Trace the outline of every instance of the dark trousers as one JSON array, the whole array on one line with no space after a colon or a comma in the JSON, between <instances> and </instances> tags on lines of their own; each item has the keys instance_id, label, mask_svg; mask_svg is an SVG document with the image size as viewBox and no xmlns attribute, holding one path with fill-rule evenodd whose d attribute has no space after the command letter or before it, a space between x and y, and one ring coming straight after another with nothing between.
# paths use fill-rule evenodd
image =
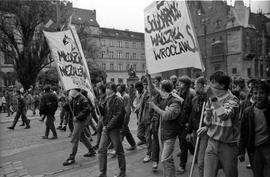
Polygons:
<instances>
[{"instance_id":1,"label":"dark trousers","mask_svg":"<svg viewBox=\"0 0 270 177\"><path fill-rule=\"evenodd\" d=\"M152 156L151 155L152 148L151 150L152 144L151 133L150 128L150 124L145 122L139 122L137 130L137 137L142 141L146 143L147 147L147 155L148 155Z\"/></svg>"},{"instance_id":2,"label":"dark trousers","mask_svg":"<svg viewBox=\"0 0 270 177\"><path fill-rule=\"evenodd\" d=\"M128 125L124 125L121 129L121 141L122 139L122 142L125 137L126 139L130 145L130 146L134 147L132 146L136 146L135 140L134 139L131 133Z\"/></svg>"},{"instance_id":3,"label":"dark trousers","mask_svg":"<svg viewBox=\"0 0 270 177\"><path fill-rule=\"evenodd\" d=\"M22 109L18 109L14 118L14 120L12 125L13 129L16 125L20 116L21 116L22 122L26 124L26 126L29 126L29 121L26 116L26 109L20 110Z\"/></svg>"},{"instance_id":4,"label":"dark trousers","mask_svg":"<svg viewBox=\"0 0 270 177\"><path fill-rule=\"evenodd\" d=\"M254 162L254 167L253 169L254 173L254 177L269 177L270 175L270 143L266 144L268 145L264 145L257 147L255 147Z\"/></svg>"},{"instance_id":5,"label":"dark trousers","mask_svg":"<svg viewBox=\"0 0 270 177\"><path fill-rule=\"evenodd\" d=\"M67 126L68 125L71 132L73 132L74 126L73 125L73 121L71 113L67 111L65 111L64 120L64 126Z\"/></svg>"},{"instance_id":6,"label":"dark trousers","mask_svg":"<svg viewBox=\"0 0 270 177\"><path fill-rule=\"evenodd\" d=\"M181 150L180 157L180 166L184 168L186 167L187 160L188 154L188 142L186 141L186 137L187 133L184 127L181 127L181 128L178 135L180 150Z\"/></svg>"},{"instance_id":7,"label":"dark trousers","mask_svg":"<svg viewBox=\"0 0 270 177\"><path fill-rule=\"evenodd\" d=\"M97 135L96 146L99 146L101 138L102 132L102 130L103 126L101 121L98 121L97 130Z\"/></svg>"},{"instance_id":8,"label":"dark trousers","mask_svg":"<svg viewBox=\"0 0 270 177\"><path fill-rule=\"evenodd\" d=\"M66 114L66 110L62 108L61 112L60 113L60 121L59 126L62 126L63 122L64 124Z\"/></svg>"},{"instance_id":9,"label":"dark trousers","mask_svg":"<svg viewBox=\"0 0 270 177\"><path fill-rule=\"evenodd\" d=\"M54 123L55 120L54 115L46 115L47 119L46 120L45 126L46 124L45 135L46 136L50 135L49 134L50 129L51 130L54 137L57 137L57 135Z\"/></svg>"},{"instance_id":10,"label":"dark trousers","mask_svg":"<svg viewBox=\"0 0 270 177\"><path fill-rule=\"evenodd\" d=\"M126 139L130 145L131 147L132 145L132 147L136 145L135 141L131 133L128 125L129 123L130 117L126 117L125 123L121 129L120 131L121 135L121 141L122 139L122 142L125 137Z\"/></svg>"},{"instance_id":11,"label":"dark trousers","mask_svg":"<svg viewBox=\"0 0 270 177\"><path fill-rule=\"evenodd\" d=\"M159 122L160 121L156 120L151 123L151 133L152 137L151 135L152 141L152 151L151 158L153 162L159 162L160 147L159 142L158 134Z\"/></svg>"},{"instance_id":12,"label":"dark trousers","mask_svg":"<svg viewBox=\"0 0 270 177\"><path fill-rule=\"evenodd\" d=\"M99 176L103 176L105 177L107 176L106 171L107 173L107 150L110 143L111 141L115 150L118 159L118 163L120 170L120 175L125 175L126 173L126 163L125 156L121 140L120 133L120 129L114 129L107 132L102 131L101 141L99 146L98 155L99 164L99 168L101 175Z\"/></svg>"},{"instance_id":13,"label":"dark trousers","mask_svg":"<svg viewBox=\"0 0 270 177\"><path fill-rule=\"evenodd\" d=\"M70 158L74 160L78 149L79 141L83 143L90 153L94 151L89 139L89 130L87 129L88 123L88 121L82 121L82 122L75 120L74 122L73 120L74 129L72 133L72 141L71 139L72 147L72 153L70 154Z\"/></svg>"}]
</instances>

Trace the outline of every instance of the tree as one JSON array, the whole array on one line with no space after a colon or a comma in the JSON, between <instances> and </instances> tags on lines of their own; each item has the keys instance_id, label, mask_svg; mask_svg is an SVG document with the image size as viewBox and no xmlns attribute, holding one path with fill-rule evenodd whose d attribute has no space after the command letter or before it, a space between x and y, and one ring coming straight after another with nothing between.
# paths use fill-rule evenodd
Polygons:
<instances>
[{"instance_id":1,"label":"tree","mask_svg":"<svg viewBox=\"0 0 270 177\"><path fill-rule=\"evenodd\" d=\"M94 63L96 62L91 61L91 62L86 63L88 64L88 66L91 78L91 82L94 84L99 82L102 81L106 80L107 75L105 71L100 69L98 65L99 64Z\"/></svg>"},{"instance_id":2,"label":"tree","mask_svg":"<svg viewBox=\"0 0 270 177\"><path fill-rule=\"evenodd\" d=\"M59 82L58 73L56 68L54 67L51 68L43 72L40 72L39 76L38 74L38 80L40 84L45 85L49 84L50 85L57 86Z\"/></svg>"},{"instance_id":3,"label":"tree","mask_svg":"<svg viewBox=\"0 0 270 177\"><path fill-rule=\"evenodd\" d=\"M14 64L14 69L17 75L17 79L23 86L26 89L35 84L38 73L52 61L49 56L50 52L42 32L44 26L50 19L56 22L56 4L48 0L41 1L31 0L24 1L18 0L2 0L0 3L0 51L13 58ZM59 3L61 14L61 19L60 23L63 24L67 22L72 12L72 5L70 2L62 1ZM56 30L55 28L50 30Z\"/></svg>"}]
</instances>

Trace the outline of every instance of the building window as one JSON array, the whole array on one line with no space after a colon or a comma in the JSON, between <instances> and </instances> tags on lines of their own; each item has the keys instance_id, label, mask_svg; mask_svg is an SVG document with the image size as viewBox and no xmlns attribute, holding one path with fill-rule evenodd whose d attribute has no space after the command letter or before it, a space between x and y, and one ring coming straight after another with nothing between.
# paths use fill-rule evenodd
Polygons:
<instances>
[{"instance_id":1,"label":"building window","mask_svg":"<svg viewBox=\"0 0 270 177\"><path fill-rule=\"evenodd\" d=\"M123 83L123 79L122 78L118 78L118 84L122 84Z\"/></svg>"},{"instance_id":2,"label":"building window","mask_svg":"<svg viewBox=\"0 0 270 177\"><path fill-rule=\"evenodd\" d=\"M129 48L129 42L127 40L125 43L126 48Z\"/></svg>"},{"instance_id":3,"label":"building window","mask_svg":"<svg viewBox=\"0 0 270 177\"><path fill-rule=\"evenodd\" d=\"M113 71L114 69L114 64L112 62L110 65L110 70Z\"/></svg>"},{"instance_id":4,"label":"building window","mask_svg":"<svg viewBox=\"0 0 270 177\"><path fill-rule=\"evenodd\" d=\"M130 64L126 64L126 70L128 71L130 67Z\"/></svg>"},{"instance_id":5,"label":"building window","mask_svg":"<svg viewBox=\"0 0 270 177\"><path fill-rule=\"evenodd\" d=\"M4 64L13 64L13 59L9 56L6 54L4 54Z\"/></svg>"},{"instance_id":6,"label":"building window","mask_svg":"<svg viewBox=\"0 0 270 177\"><path fill-rule=\"evenodd\" d=\"M102 63L102 70L106 70L106 63Z\"/></svg>"},{"instance_id":7,"label":"building window","mask_svg":"<svg viewBox=\"0 0 270 177\"><path fill-rule=\"evenodd\" d=\"M113 40L110 41L110 45L112 48L113 44Z\"/></svg>"},{"instance_id":8,"label":"building window","mask_svg":"<svg viewBox=\"0 0 270 177\"><path fill-rule=\"evenodd\" d=\"M102 50L101 58L105 58L105 53L107 52L103 51Z\"/></svg>"},{"instance_id":9,"label":"building window","mask_svg":"<svg viewBox=\"0 0 270 177\"><path fill-rule=\"evenodd\" d=\"M101 40L101 46L105 46L105 40Z\"/></svg>"},{"instance_id":10,"label":"building window","mask_svg":"<svg viewBox=\"0 0 270 177\"><path fill-rule=\"evenodd\" d=\"M120 60L122 57L122 51L118 51L117 55Z\"/></svg>"},{"instance_id":11,"label":"building window","mask_svg":"<svg viewBox=\"0 0 270 177\"><path fill-rule=\"evenodd\" d=\"M131 58L136 59L136 53L133 53L133 57Z\"/></svg>"},{"instance_id":12,"label":"building window","mask_svg":"<svg viewBox=\"0 0 270 177\"><path fill-rule=\"evenodd\" d=\"M260 64L260 76L263 77L264 69L263 64Z\"/></svg>"},{"instance_id":13,"label":"building window","mask_svg":"<svg viewBox=\"0 0 270 177\"><path fill-rule=\"evenodd\" d=\"M110 58L113 58L113 51L110 51Z\"/></svg>"},{"instance_id":14,"label":"building window","mask_svg":"<svg viewBox=\"0 0 270 177\"><path fill-rule=\"evenodd\" d=\"M145 70L145 64L142 64L142 68L144 72Z\"/></svg>"},{"instance_id":15,"label":"building window","mask_svg":"<svg viewBox=\"0 0 270 177\"><path fill-rule=\"evenodd\" d=\"M111 82L115 82L114 78L111 78Z\"/></svg>"},{"instance_id":16,"label":"building window","mask_svg":"<svg viewBox=\"0 0 270 177\"><path fill-rule=\"evenodd\" d=\"M122 41L118 41L118 47L121 48L122 48Z\"/></svg>"},{"instance_id":17,"label":"building window","mask_svg":"<svg viewBox=\"0 0 270 177\"><path fill-rule=\"evenodd\" d=\"M215 72L216 71L220 70L220 65L215 65L214 68Z\"/></svg>"},{"instance_id":18,"label":"building window","mask_svg":"<svg viewBox=\"0 0 270 177\"><path fill-rule=\"evenodd\" d=\"M251 77L251 68L247 68L247 73L248 77Z\"/></svg>"},{"instance_id":19,"label":"building window","mask_svg":"<svg viewBox=\"0 0 270 177\"><path fill-rule=\"evenodd\" d=\"M135 50L136 46L136 42L133 42L133 47Z\"/></svg>"},{"instance_id":20,"label":"building window","mask_svg":"<svg viewBox=\"0 0 270 177\"><path fill-rule=\"evenodd\" d=\"M129 59L129 53L127 51L126 55L126 59Z\"/></svg>"},{"instance_id":21,"label":"building window","mask_svg":"<svg viewBox=\"0 0 270 177\"><path fill-rule=\"evenodd\" d=\"M237 68L232 68L232 74L237 74Z\"/></svg>"},{"instance_id":22,"label":"building window","mask_svg":"<svg viewBox=\"0 0 270 177\"><path fill-rule=\"evenodd\" d=\"M144 59L145 57L144 53L141 53L141 59Z\"/></svg>"},{"instance_id":23,"label":"building window","mask_svg":"<svg viewBox=\"0 0 270 177\"><path fill-rule=\"evenodd\" d=\"M121 71L123 70L123 65L122 64L118 64L118 70Z\"/></svg>"}]
</instances>

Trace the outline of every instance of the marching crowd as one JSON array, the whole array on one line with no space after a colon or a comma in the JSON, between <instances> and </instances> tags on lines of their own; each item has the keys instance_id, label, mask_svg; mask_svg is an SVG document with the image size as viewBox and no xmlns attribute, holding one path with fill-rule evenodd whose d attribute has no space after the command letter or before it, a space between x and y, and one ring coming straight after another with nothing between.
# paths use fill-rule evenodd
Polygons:
<instances>
[{"instance_id":1,"label":"marching crowd","mask_svg":"<svg viewBox=\"0 0 270 177\"><path fill-rule=\"evenodd\" d=\"M163 163L163 177L175 177L177 173L181 174L185 173L188 156L188 151L195 156L200 177L216 177L219 169L223 170L226 177L238 177L238 160L244 161L246 152L249 158L250 166L255 177L270 177L270 127L269 80L252 79L247 81L241 78L233 79L220 70L211 75L209 81L202 77L197 78L194 82L187 76L176 77L172 76L164 81L159 75L152 79L148 73L137 82L127 88L124 84L117 85L111 82L94 86L92 94L80 89L73 89L57 95L49 86L44 86L44 91L34 106L34 110L39 107L42 122L46 118L46 127L43 139L57 139L57 132L54 124L55 118L54 116L59 104L62 109L60 113L60 125L56 128L65 131L69 126L72 146L69 157L64 161L63 166L74 164L77 151L80 140L88 150L84 157L95 157L97 150L99 165L100 177L107 177L107 150L111 148L118 160L120 172L118 177L126 177L126 165L125 154L122 142L125 137L130 146L127 151L135 150L137 146L145 144L147 148L143 163L152 162L152 170L157 170L159 163ZM30 122L26 116L27 105L25 91L21 88L17 93L18 104L13 124L8 129L14 129L20 115L26 129L30 128ZM137 115L137 136L140 141L136 143L129 129L130 116L132 111ZM173 155L176 142L179 142L180 151L177 155L181 160L176 170ZM91 136L97 136L95 144L91 145ZM199 138L198 151L194 151L197 137ZM53 136L48 138L50 130ZM93 134L89 129L93 129Z\"/></svg>"}]
</instances>

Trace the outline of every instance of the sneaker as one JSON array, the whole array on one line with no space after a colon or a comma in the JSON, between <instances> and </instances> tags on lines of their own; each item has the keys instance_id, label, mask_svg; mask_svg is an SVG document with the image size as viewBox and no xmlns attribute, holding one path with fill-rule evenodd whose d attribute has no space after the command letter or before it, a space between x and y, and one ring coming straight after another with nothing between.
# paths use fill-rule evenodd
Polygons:
<instances>
[{"instance_id":1,"label":"sneaker","mask_svg":"<svg viewBox=\"0 0 270 177\"><path fill-rule=\"evenodd\" d=\"M23 123L19 126L25 126L25 124Z\"/></svg>"},{"instance_id":2,"label":"sneaker","mask_svg":"<svg viewBox=\"0 0 270 177\"><path fill-rule=\"evenodd\" d=\"M247 164L246 168L249 169L251 169L251 164Z\"/></svg>"},{"instance_id":3,"label":"sneaker","mask_svg":"<svg viewBox=\"0 0 270 177\"><path fill-rule=\"evenodd\" d=\"M140 141L136 144L139 146L147 143L144 143L146 142L141 141Z\"/></svg>"},{"instance_id":4,"label":"sneaker","mask_svg":"<svg viewBox=\"0 0 270 177\"><path fill-rule=\"evenodd\" d=\"M43 136L40 138L44 139L48 139L48 136Z\"/></svg>"},{"instance_id":5,"label":"sneaker","mask_svg":"<svg viewBox=\"0 0 270 177\"><path fill-rule=\"evenodd\" d=\"M60 125L55 129L59 130L62 129L62 126ZM43 119L39 120L42 121L43 121Z\"/></svg>"},{"instance_id":6,"label":"sneaker","mask_svg":"<svg viewBox=\"0 0 270 177\"><path fill-rule=\"evenodd\" d=\"M178 173L180 174L184 174L185 172L185 167L181 167L181 165L178 169Z\"/></svg>"},{"instance_id":7,"label":"sneaker","mask_svg":"<svg viewBox=\"0 0 270 177\"><path fill-rule=\"evenodd\" d=\"M157 162L153 162L152 168L153 170L157 170L158 166L158 163Z\"/></svg>"},{"instance_id":8,"label":"sneaker","mask_svg":"<svg viewBox=\"0 0 270 177\"><path fill-rule=\"evenodd\" d=\"M14 127L6 127L9 129L14 130Z\"/></svg>"},{"instance_id":9,"label":"sneaker","mask_svg":"<svg viewBox=\"0 0 270 177\"><path fill-rule=\"evenodd\" d=\"M146 155L143 160L144 163L146 163L150 161L151 161L151 157L148 155Z\"/></svg>"},{"instance_id":10,"label":"sneaker","mask_svg":"<svg viewBox=\"0 0 270 177\"><path fill-rule=\"evenodd\" d=\"M92 157L96 155L96 152L94 151L90 152L89 152L83 155L85 157Z\"/></svg>"},{"instance_id":11,"label":"sneaker","mask_svg":"<svg viewBox=\"0 0 270 177\"><path fill-rule=\"evenodd\" d=\"M125 149L128 151L132 151L136 149L136 145L134 146L132 146L128 148Z\"/></svg>"},{"instance_id":12,"label":"sneaker","mask_svg":"<svg viewBox=\"0 0 270 177\"><path fill-rule=\"evenodd\" d=\"M63 166L67 166L75 163L75 159L67 159L63 164Z\"/></svg>"}]
</instances>

